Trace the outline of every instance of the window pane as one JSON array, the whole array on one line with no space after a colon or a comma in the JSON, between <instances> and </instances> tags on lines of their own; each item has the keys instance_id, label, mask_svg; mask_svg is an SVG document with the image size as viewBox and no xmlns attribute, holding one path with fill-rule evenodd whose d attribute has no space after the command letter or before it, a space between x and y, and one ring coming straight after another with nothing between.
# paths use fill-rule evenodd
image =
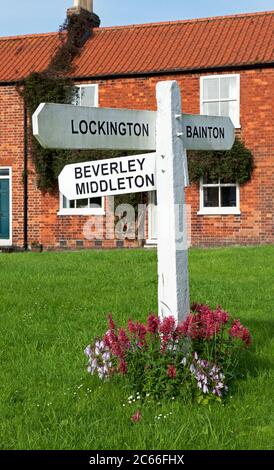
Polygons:
<instances>
[{"instance_id":1,"label":"window pane","mask_svg":"<svg viewBox=\"0 0 274 470\"><path fill-rule=\"evenodd\" d=\"M68 208L68 201L66 197L64 195L63 198L63 207L64 209Z\"/></svg>"},{"instance_id":2,"label":"window pane","mask_svg":"<svg viewBox=\"0 0 274 470\"><path fill-rule=\"evenodd\" d=\"M228 102L224 102L220 103L221 107L221 115L224 116L229 116L235 126L238 125L238 120L239 122L238 115L238 106L236 101L232 101Z\"/></svg>"},{"instance_id":3,"label":"window pane","mask_svg":"<svg viewBox=\"0 0 274 470\"><path fill-rule=\"evenodd\" d=\"M89 200L87 199L83 199L81 200L76 200L76 208L88 208L89 206Z\"/></svg>"},{"instance_id":4,"label":"window pane","mask_svg":"<svg viewBox=\"0 0 274 470\"><path fill-rule=\"evenodd\" d=\"M223 99L235 99L236 97L236 88L237 82L236 77L225 77L220 79L220 98Z\"/></svg>"},{"instance_id":5,"label":"window pane","mask_svg":"<svg viewBox=\"0 0 274 470\"><path fill-rule=\"evenodd\" d=\"M213 78L209 79L204 79L203 82L203 98L204 100L213 99L219 99L219 78Z\"/></svg>"},{"instance_id":6,"label":"window pane","mask_svg":"<svg viewBox=\"0 0 274 470\"><path fill-rule=\"evenodd\" d=\"M219 207L219 189L218 187L215 187L211 188L204 188L204 207Z\"/></svg>"},{"instance_id":7,"label":"window pane","mask_svg":"<svg viewBox=\"0 0 274 470\"><path fill-rule=\"evenodd\" d=\"M221 190L221 206L224 207L236 207L236 187L222 187Z\"/></svg>"},{"instance_id":8,"label":"window pane","mask_svg":"<svg viewBox=\"0 0 274 470\"><path fill-rule=\"evenodd\" d=\"M217 102L213 102L211 103L204 103L203 106L203 113L207 115L218 116L219 114L219 103Z\"/></svg>"},{"instance_id":9,"label":"window pane","mask_svg":"<svg viewBox=\"0 0 274 470\"><path fill-rule=\"evenodd\" d=\"M69 208L73 208L74 210L75 206L75 200L70 200L69 203Z\"/></svg>"},{"instance_id":10,"label":"window pane","mask_svg":"<svg viewBox=\"0 0 274 470\"><path fill-rule=\"evenodd\" d=\"M218 180L216 177L215 179L209 176L210 175L205 175L203 178L203 184L218 184Z\"/></svg>"},{"instance_id":11,"label":"window pane","mask_svg":"<svg viewBox=\"0 0 274 470\"><path fill-rule=\"evenodd\" d=\"M81 86L81 106L86 106L91 107L96 105L95 100L95 86L86 86L88 87L83 86L82 88Z\"/></svg>"},{"instance_id":12,"label":"window pane","mask_svg":"<svg viewBox=\"0 0 274 470\"><path fill-rule=\"evenodd\" d=\"M90 208L101 208L102 206L102 198L100 197L96 198L93 198L89 200L90 206Z\"/></svg>"},{"instance_id":13,"label":"window pane","mask_svg":"<svg viewBox=\"0 0 274 470\"><path fill-rule=\"evenodd\" d=\"M229 116L230 108L230 102L221 102L220 105L220 115L223 116Z\"/></svg>"},{"instance_id":14,"label":"window pane","mask_svg":"<svg viewBox=\"0 0 274 470\"><path fill-rule=\"evenodd\" d=\"M0 169L0 176L9 176L9 169Z\"/></svg>"}]
</instances>

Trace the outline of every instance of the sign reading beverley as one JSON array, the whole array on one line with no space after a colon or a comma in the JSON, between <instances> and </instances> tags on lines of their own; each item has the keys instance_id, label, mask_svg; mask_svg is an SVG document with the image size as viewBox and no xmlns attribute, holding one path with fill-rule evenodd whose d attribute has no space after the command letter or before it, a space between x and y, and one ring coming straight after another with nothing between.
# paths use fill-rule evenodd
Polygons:
<instances>
[{"instance_id":1,"label":"sign reading beverley","mask_svg":"<svg viewBox=\"0 0 274 470\"><path fill-rule=\"evenodd\" d=\"M33 115L33 134L44 148L81 149L104 149L137 150L147 150L156 151L156 123L157 113L152 111L145 111L109 108L82 107L71 105L65 105L49 103L41 103ZM185 150L227 150L231 148L234 142L234 127L229 117L180 114L176 117L182 122L182 137Z\"/></svg>"},{"instance_id":2,"label":"sign reading beverley","mask_svg":"<svg viewBox=\"0 0 274 470\"><path fill-rule=\"evenodd\" d=\"M65 105L49 103L41 103L33 115L33 133L43 148L81 149L108 149L131 150L155 150L155 140L156 126L155 113L150 111L128 110L109 108L82 107L73 105Z\"/></svg>"},{"instance_id":3,"label":"sign reading beverley","mask_svg":"<svg viewBox=\"0 0 274 470\"><path fill-rule=\"evenodd\" d=\"M156 189L156 182L155 178L156 168L156 154L149 154L139 155L74 164L65 166L59 177L59 190L67 199L72 200L103 196L152 191Z\"/></svg>"}]
</instances>

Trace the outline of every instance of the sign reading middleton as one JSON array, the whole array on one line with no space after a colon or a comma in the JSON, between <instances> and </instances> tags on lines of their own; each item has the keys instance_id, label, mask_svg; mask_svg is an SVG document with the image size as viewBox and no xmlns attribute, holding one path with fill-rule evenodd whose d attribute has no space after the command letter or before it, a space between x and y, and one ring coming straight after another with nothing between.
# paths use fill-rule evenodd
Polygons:
<instances>
[{"instance_id":1,"label":"sign reading middleton","mask_svg":"<svg viewBox=\"0 0 274 470\"><path fill-rule=\"evenodd\" d=\"M139 155L74 164L65 166L59 177L59 190L68 200L82 199L94 197L152 191L156 189L155 172L156 174L156 153L150 154Z\"/></svg>"},{"instance_id":2,"label":"sign reading middleton","mask_svg":"<svg viewBox=\"0 0 274 470\"><path fill-rule=\"evenodd\" d=\"M82 107L71 105L67 105L48 103L41 103L33 115L33 133L39 143L45 148L80 149L106 149L135 150L155 150L155 143L156 125L155 112L135 110L128 110L109 108Z\"/></svg>"}]
</instances>

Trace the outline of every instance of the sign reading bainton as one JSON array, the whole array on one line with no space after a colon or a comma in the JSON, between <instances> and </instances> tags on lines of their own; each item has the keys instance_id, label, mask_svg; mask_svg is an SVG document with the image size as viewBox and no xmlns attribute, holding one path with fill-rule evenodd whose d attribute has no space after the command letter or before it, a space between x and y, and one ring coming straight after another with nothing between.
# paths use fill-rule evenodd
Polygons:
<instances>
[{"instance_id":1,"label":"sign reading bainton","mask_svg":"<svg viewBox=\"0 0 274 470\"><path fill-rule=\"evenodd\" d=\"M228 150L232 147L235 140L235 130L232 122L229 117L216 116L196 115L182 114L183 140L185 149L190 150Z\"/></svg>"},{"instance_id":2,"label":"sign reading bainton","mask_svg":"<svg viewBox=\"0 0 274 470\"><path fill-rule=\"evenodd\" d=\"M81 149L109 149L132 150L155 150L155 126L156 128L155 112L147 111L107 108L83 107L49 103L41 103L33 115L33 134L39 142L44 148Z\"/></svg>"},{"instance_id":3,"label":"sign reading bainton","mask_svg":"<svg viewBox=\"0 0 274 470\"><path fill-rule=\"evenodd\" d=\"M72 200L112 195L152 191L156 189L156 183L155 176L156 154L149 154L139 155L74 164L65 166L59 177L59 190L67 199Z\"/></svg>"}]
</instances>

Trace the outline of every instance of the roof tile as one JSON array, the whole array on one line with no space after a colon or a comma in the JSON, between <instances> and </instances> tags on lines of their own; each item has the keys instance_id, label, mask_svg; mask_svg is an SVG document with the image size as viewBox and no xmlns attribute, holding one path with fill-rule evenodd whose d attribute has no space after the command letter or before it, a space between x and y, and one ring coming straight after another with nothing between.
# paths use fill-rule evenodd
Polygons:
<instances>
[{"instance_id":1,"label":"roof tile","mask_svg":"<svg viewBox=\"0 0 274 470\"><path fill-rule=\"evenodd\" d=\"M94 29L92 36L86 43L81 53L75 60L73 75L80 78L155 72L182 70L209 69L220 67L274 63L273 35L274 27L274 11L251 14L239 15L172 22L117 27L99 28ZM45 69L59 44L58 32L46 34L0 38L0 82L16 81L23 78L33 71L41 71Z\"/></svg>"}]
</instances>

